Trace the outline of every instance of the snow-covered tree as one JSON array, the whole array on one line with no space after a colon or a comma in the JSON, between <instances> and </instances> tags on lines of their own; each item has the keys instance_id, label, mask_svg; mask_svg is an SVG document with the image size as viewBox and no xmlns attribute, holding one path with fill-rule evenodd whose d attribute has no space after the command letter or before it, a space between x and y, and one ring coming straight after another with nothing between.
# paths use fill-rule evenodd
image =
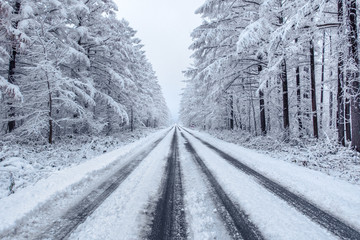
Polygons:
<instances>
[{"instance_id":1,"label":"snow-covered tree","mask_svg":"<svg viewBox=\"0 0 360 240\"><path fill-rule=\"evenodd\" d=\"M1 111L6 115L1 116L4 126L1 131L6 132L5 125L12 136L36 139L45 139L52 144L54 137L69 134L114 133L130 126L130 118L137 120L131 122L132 130L135 124L144 125L147 120L157 121L150 126L166 124L164 120L168 118L167 106L163 100L162 93L150 64L146 58L140 40L135 37L135 32L125 20L118 20L115 15L117 7L113 1L105 0L38 0L10 0L0 3L1 22L0 27L0 66Z\"/></svg>"},{"instance_id":2,"label":"snow-covered tree","mask_svg":"<svg viewBox=\"0 0 360 240\"><path fill-rule=\"evenodd\" d=\"M0 88L1 92L6 93L5 104L2 106L6 114L5 118L8 119L7 126L7 130L10 132L15 129L15 109L13 103L23 99L18 86L15 80L15 76L16 74L15 69L18 62L18 56L25 47L29 40L26 34L24 33L22 25L27 22L28 15L32 8L24 1L18 0L14 1L2 1L0 4L0 31L1 35L0 40L1 45L0 48L0 65L1 69L0 74Z\"/></svg>"},{"instance_id":3,"label":"snow-covered tree","mask_svg":"<svg viewBox=\"0 0 360 240\"><path fill-rule=\"evenodd\" d=\"M338 107L336 124L339 141L344 145L349 143L358 132L356 123L349 116L356 116L357 98L357 74L357 45L356 12L351 12L357 1L290 0L228 1L220 1L207 0L197 11L204 19L204 23L193 31L193 44L189 47L194 50L194 66L186 72L187 87L184 91L181 109L181 118L185 124L202 126L213 128L238 128L245 129L255 134L271 134L288 140L295 136L301 137L306 136L318 137L335 135L335 111ZM337 102L334 98L337 87ZM352 143L355 149L357 144ZM350 109L355 112L350 114Z\"/></svg>"}]
</instances>

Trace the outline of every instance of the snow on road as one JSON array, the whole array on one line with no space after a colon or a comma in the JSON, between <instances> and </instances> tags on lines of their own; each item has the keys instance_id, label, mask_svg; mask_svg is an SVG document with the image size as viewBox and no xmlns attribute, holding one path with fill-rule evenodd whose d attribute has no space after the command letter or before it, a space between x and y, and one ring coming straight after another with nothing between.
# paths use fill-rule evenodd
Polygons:
<instances>
[{"instance_id":1,"label":"snow on road","mask_svg":"<svg viewBox=\"0 0 360 240\"><path fill-rule=\"evenodd\" d=\"M144 239L150 230L155 207L160 194L166 163L170 152L174 130L172 130L150 153L105 201L71 233L70 239ZM30 216L31 221L48 223L47 212L42 210L46 205L59 208L55 219L69 209L66 201L58 202L53 200L77 192L73 201L78 201L95 186L112 174L107 169L120 168L130 161L131 157L147 149L157 140L163 137L169 129L164 129L141 140L101 156L75 167L63 170L36 184L21 190L10 196L0 200L0 233L20 225ZM264 188L255 179L236 168L187 132L182 131L212 173L230 198L242 211L246 212L250 219L258 228L266 239L338 239L327 230L311 220L286 202ZM193 134L223 150L238 160L297 194L303 196L324 210L332 213L359 231L360 225L360 187L311 170L280 161L233 144L230 144L205 134L188 130ZM178 132L179 155L182 178L185 214L188 230L188 239L231 239L228 228L217 210L214 194L207 179L184 144L185 140ZM32 222L18 240L39 233L38 228L31 229ZM73 187L80 183L89 184L85 190ZM11 240L16 233L5 237ZM35 233L27 236L26 231Z\"/></svg>"},{"instance_id":2,"label":"snow on road","mask_svg":"<svg viewBox=\"0 0 360 240\"><path fill-rule=\"evenodd\" d=\"M187 137L207 166L211 170L230 197L238 203L241 209L248 214L250 218L263 234L266 239L302 239L306 240L311 239L337 239L326 230L322 228L317 224L311 221L305 216L290 206L285 202L266 190L253 179L246 174L240 171L230 164L189 134L185 132L185 136Z\"/></svg>"},{"instance_id":3,"label":"snow on road","mask_svg":"<svg viewBox=\"0 0 360 240\"><path fill-rule=\"evenodd\" d=\"M12 228L18 224L20 220L28 215L34 215L41 206L51 199L61 194L66 196L66 191L71 192L73 186L83 181L89 181L94 174L110 166L116 161L120 165L125 164L128 159L136 152L140 151L149 147L151 143L165 134L170 129L164 129L135 142L108 153L102 155L77 166L65 169L50 176L49 178L41 180L33 185L20 190L14 194L0 200L0 233L11 228Z\"/></svg>"},{"instance_id":4,"label":"snow on road","mask_svg":"<svg viewBox=\"0 0 360 240\"><path fill-rule=\"evenodd\" d=\"M189 228L189 239L200 239L204 240L209 239L223 239L221 240L231 239L221 218L217 215L216 207L211 197L211 193L209 191L209 187L206 183L198 167L195 163L190 154L186 150L184 144L184 139L179 135L179 150L181 169L183 175L184 187L185 192L184 197L186 216Z\"/></svg>"},{"instance_id":5,"label":"snow on road","mask_svg":"<svg viewBox=\"0 0 360 240\"><path fill-rule=\"evenodd\" d=\"M94 213L88 217L86 221L81 225L71 234L70 239L82 239L86 240L97 239L141 239L143 234L146 229L141 228L147 225L148 218L145 211L150 202L155 199L159 193L159 189L165 166L167 157L170 150L170 146L174 131L171 131L165 138L143 161L125 181L119 186L117 190L108 197L100 207L96 209Z\"/></svg>"},{"instance_id":6,"label":"snow on road","mask_svg":"<svg viewBox=\"0 0 360 240\"><path fill-rule=\"evenodd\" d=\"M234 144L217 139L205 133L200 133L196 131L190 130L188 131L204 140L218 147L228 154L262 174L279 183L293 192L305 197L322 209L328 211L359 231L360 227L360 186L351 184L345 181L337 179L320 172L305 168L300 167L286 162L277 160L263 154L260 154L253 150L247 149Z\"/></svg>"},{"instance_id":7,"label":"snow on road","mask_svg":"<svg viewBox=\"0 0 360 240\"><path fill-rule=\"evenodd\" d=\"M356 229L360 231L360 186L349 183L310 169L304 168L282 161L274 159L266 155L257 153L256 151L244 148L237 145L214 138L208 134L190 130L189 131L204 140L220 148L225 152L234 157L255 170L286 187L294 193L301 195L310 200L319 207L331 213L340 218Z\"/></svg>"}]
</instances>

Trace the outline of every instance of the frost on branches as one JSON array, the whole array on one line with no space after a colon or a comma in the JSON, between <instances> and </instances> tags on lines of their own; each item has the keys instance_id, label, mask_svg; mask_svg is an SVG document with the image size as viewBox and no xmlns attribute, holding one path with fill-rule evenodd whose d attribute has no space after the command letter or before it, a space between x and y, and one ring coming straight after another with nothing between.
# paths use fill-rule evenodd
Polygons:
<instances>
[{"instance_id":1,"label":"frost on branches","mask_svg":"<svg viewBox=\"0 0 360 240\"><path fill-rule=\"evenodd\" d=\"M252 135L268 135L287 142L295 138L300 139L304 138L327 139L360 151L360 111L358 43L358 21L356 0L332 0L328 1L318 0L300 0L296 1L272 0L257 0L253 1L237 0L227 0L223 1L207 0L196 12L202 15L203 23L192 32L193 42L190 47L193 51L194 65L185 72L187 79L187 86L184 91L181 106L181 118L184 125L210 129L235 129L247 131Z\"/></svg>"},{"instance_id":2,"label":"frost on branches","mask_svg":"<svg viewBox=\"0 0 360 240\"><path fill-rule=\"evenodd\" d=\"M0 110L1 114L0 131L3 140L23 141L28 139L52 142L61 136L76 134L108 134L139 126L157 127L168 123L168 111L159 85L151 65L146 58L140 40L135 37L135 32L125 20L119 20L115 17L116 5L113 1L103 0L6 0L0 2L0 93L1 101Z\"/></svg>"}]
</instances>

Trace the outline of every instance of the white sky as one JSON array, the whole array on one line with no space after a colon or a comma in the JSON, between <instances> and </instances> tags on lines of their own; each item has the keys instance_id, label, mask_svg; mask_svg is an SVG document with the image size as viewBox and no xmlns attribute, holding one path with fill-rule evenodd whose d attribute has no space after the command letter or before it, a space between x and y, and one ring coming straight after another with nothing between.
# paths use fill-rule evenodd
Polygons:
<instances>
[{"instance_id":1,"label":"white sky","mask_svg":"<svg viewBox=\"0 0 360 240\"><path fill-rule=\"evenodd\" d=\"M201 20L200 16L194 14L195 10L203 4L204 0L114 0L118 5L119 10L118 14L120 18L124 18L129 22L131 27L137 30L137 37L141 39L143 44L145 45L144 49L149 60L157 74L165 99L174 119L177 120L179 108L181 90L184 86L183 82L184 78L182 71L189 67L191 62L190 58L191 52L188 48L191 43L191 39L190 34L192 30L201 24Z\"/></svg>"}]
</instances>

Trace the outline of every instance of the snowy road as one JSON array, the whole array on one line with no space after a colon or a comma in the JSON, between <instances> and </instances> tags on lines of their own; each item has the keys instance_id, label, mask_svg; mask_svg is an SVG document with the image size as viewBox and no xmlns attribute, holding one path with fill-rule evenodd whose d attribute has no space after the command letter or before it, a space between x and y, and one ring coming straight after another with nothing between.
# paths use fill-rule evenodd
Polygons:
<instances>
[{"instance_id":1,"label":"snowy road","mask_svg":"<svg viewBox=\"0 0 360 240\"><path fill-rule=\"evenodd\" d=\"M171 152L168 158L165 170L163 183L161 187L161 195L157 201L153 220L151 226L151 232L148 238L153 240L162 239L186 239L186 226L184 209L183 198L183 192L181 176L180 163L178 156L179 155L178 144L178 137L175 131L172 139L171 146Z\"/></svg>"},{"instance_id":2,"label":"snowy road","mask_svg":"<svg viewBox=\"0 0 360 240\"><path fill-rule=\"evenodd\" d=\"M105 166L94 167L94 171L63 188L32 208L25 210L9 223L0 228L0 239L360 239L360 188L307 169L270 159L263 155L235 146L188 129L177 127L160 132L134 145L121 159L115 158ZM24 191L14 194L13 200L19 199L28 192ZM0 223L5 223L7 218L0 215ZM11 215L10 211L3 213ZM53 184L60 184L54 180Z\"/></svg>"},{"instance_id":3,"label":"snowy road","mask_svg":"<svg viewBox=\"0 0 360 240\"><path fill-rule=\"evenodd\" d=\"M151 147L139 153L132 158L128 163L123 166L118 170L110 177L100 184L97 188L93 190L86 196L77 204L69 209L60 219L55 221L43 234L37 237L38 238L62 239L69 236L70 233L90 215L92 214L94 210L100 206L119 186L137 167L141 162L159 143L161 139L154 142Z\"/></svg>"},{"instance_id":4,"label":"snowy road","mask_svg":"<svg viewBox=\"0 0 360 240\"><path fill-rule=\"evenodd\" d=\"M285 188L279 184L273 181L261 174L244 164L240 162L233 157L218 148L199 138L194 137L207 147L217 153L222 158L235 167L244 173L254 178L256 181L258 183L266 189L286 202L308 217L312 220L325 228L342 239L360 239L360 233L340 220L323 210L317 207L313 204L304 198L293 193ZM244 238L248 239L248 233L243 233ZM191 146L190 151L195 151ZM202 162L202 168L206 168ZM251 237L251 239L255 239L255 237Z\"/></svg>"}]
</instances>

